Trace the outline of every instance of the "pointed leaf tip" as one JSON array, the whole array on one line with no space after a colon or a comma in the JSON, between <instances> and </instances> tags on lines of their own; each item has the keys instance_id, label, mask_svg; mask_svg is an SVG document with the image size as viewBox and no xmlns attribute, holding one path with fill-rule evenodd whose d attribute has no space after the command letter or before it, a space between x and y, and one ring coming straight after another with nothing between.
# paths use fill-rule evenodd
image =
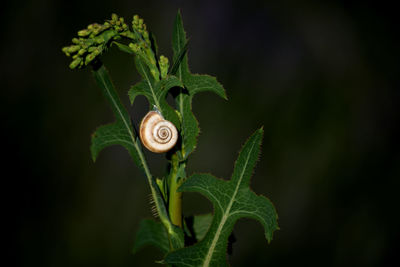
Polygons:
<instances>
[{"instance_id":1,"label":"pointed leaf tip","mask_svg":"<svg viewBox=\"0 0 400 267\"><path fill-rule=\"evenodd\" d=\"M212 202L214 210L214 215L210 226L204 238L199 242L192 246L187 247L183 249L174 251L168 254L165 259L166 263L178 266L227 266L226 252L229 237L237 220L244 217L254 219L260 222L264 228L265 237L268 241L272 240L272 235L274 231L278 229L276 210L273 205L266 197L255 194L249 187L249 181L259 154L263 131L262 127L253 133L243 146L236 161L233 174L230 181L226 181L215 177L210 174L194 174L184 182L180 188L180 191L191 192L197 192L205 196Z\"/></svg>"}]
</instances>

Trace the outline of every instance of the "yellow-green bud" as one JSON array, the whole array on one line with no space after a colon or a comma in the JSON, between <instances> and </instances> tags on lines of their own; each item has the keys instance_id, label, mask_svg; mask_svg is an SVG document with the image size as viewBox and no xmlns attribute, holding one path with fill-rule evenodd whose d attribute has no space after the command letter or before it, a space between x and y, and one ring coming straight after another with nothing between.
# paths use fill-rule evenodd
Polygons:
<instances>
[{"instance_id":1,"label":"yellow-green bud","mask_svg":"<svg viewBox=\"0 0 400 267\"><path fill-rule=\"evenodd\" d=\"M98 44L100 44L104 42L105 41L102 35L97 36L95 39L94 37L94 41Z\"/></svg>"},{"instance_id":2,"label":"yellow-green bud","mask_svg":"<svg viewBox=\"0 0 400 267\"><path fill-rule=\"evenodd\" d=\"M113 22L117 22L118 18L118 17L114 12L112 15L112 20Z\"/></svg>"},{"instance_id":3,"label":"yellow-green bud","mask_svg":"<svg viewBox=\"0 0 400 267\"><path fill-rule=\"evenodd\" d=\"M159 64L161 73L161 77L164 78L167 76L169 66L169 62L168 58L162 55L161 55L159 60Z\"/></svg>"},{"instance_id":4,"label":"yellow-green bud","mask_svg":"<svg viewBox=\"0 0 400 267\"><path fill-rule=\"evenodd\" d=\"M134 53L138 53L140 50L140 46L136 43L130 43L129 46L132 50Z\"/></svg>"},{"instance_id":5,"label":"yellow-green bud","mask_svg":"<svg viewBox=\"0 0 400 267\"><path fill-rule=\"evenodd\" d=\"M77 67L82 61L82 59L78 57L79 58L77 58L71 62L72 63L68 66L72 69L73 69Z\"/></svg>"},{"instance_id":6,"label":"yellow-green bud","mask_svg":"<svg viewBox=\"0 0 400 267\"><path fill-rule=\"evenodd\" d=\"M80 46L78 45L72 45L68 47L67 46L68 52L69 53L74 53L80 49Z\"/></svg>"},{"instance_id":7,"label":"yellow-green bud","mask_svg":"<svg viewBox=\"0 0 400 267\"><path fill-rule=\"evenodd\" d=\"M100 54L101 52L101 50L97 48L92 52L92 55L96 56Z\"/></svg>"},{"instance_id":8,"label":"yellow-green bud","mask_svg":"<svg viewBox=\"0 0 400 267\"><path fill-rule=\"evenodd\" d=\"M70 56L70 53L68 51L69 47L63 47L62 50L62 52L66 54L68 56Z\"/></svg>"},{"instance_id":9,"label":"yellow-green bud","mask_svg":"<svg viewBox=\"0 0 400 267\"><path fill-rule=\"evenodd\" d=\"M147 40L149 39L149 35L147 31L144 31L142 34L144 39Z\"/></svg>"},{"instance_id":10,"label":"yellow-green bud","mask_svg":"<svg viewBox=\"0 0 400 267\"><path fill-rule=\"evenodd\" d=\"M86 49L81 49L78 51L78 55L83 55L86 51Z\"/></svg>"},{"instance_id":11,"label":"yellow-green bud","mask_svg":"<svg viewBox=\"0 0 400 267\"><path fill-rule=\"evenodd\" d=\"M78 36L83 37L84 37L88 36L91 32L91 31L87 29L84 29L78 32Z\"/></svg>"},{"instance_id":12,"label":"yellow-green bud","mask_svg":"<svg viewBox=\"0 0 400 267\"><path fill-rule=\"evenodd\" d=\"M110 28L110 24L108 22L106 25L106 23L99 28L101 32L102 31L103 31L109 28Z\"/></svg>"},{"instance_id":13,"label":"yellow-green bud","mask_svg":"<svg viewBox=\"0 0 400 267\"><path fill-rule=\"evenodd\" d=\"M164 65L162 66L168 65L169 61L168 58L162 55L160 57L159 63L160 61L160 65Z\"/></svg>"},{"instance_id":14,"label":"yellow-green bud","mask_svg":"<svg viewBox=\"0 0 400 267\"><path fill-rule=\"evenodd\" d=\"M85 63L86 65L95 59L96 55L95 56L92 52L92 54L87 55L85 59Z\"/></svg>"},{"instance_id":15,"label":"yellow-green bud","mask_svg":"<svg viewBox=\"0 0 400 267\"><path fill-rule=\"evenodd\" d=\"M73 38L72 41L72 43L77 44L79 44L79 42L78 38Z\"/></svg>"}]
</instances>

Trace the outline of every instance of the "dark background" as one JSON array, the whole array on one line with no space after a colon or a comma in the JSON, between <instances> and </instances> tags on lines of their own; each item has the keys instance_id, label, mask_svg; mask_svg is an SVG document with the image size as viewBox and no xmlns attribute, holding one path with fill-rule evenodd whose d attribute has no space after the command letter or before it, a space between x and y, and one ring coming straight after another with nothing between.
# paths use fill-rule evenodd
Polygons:
<instances>
[{"instance_id":1,"label":"dark background","mask_svg":"<svg viewBox=\"0 0 400 267\"><path fill-rule=\"evenodd\" d=\"M397 126L399 122L399 94L398 11L384 2L374 5L363 2L335 1L316 2L280 1L274 4L260 1L231 2L227 1L76 1L61 2L40 0L3 3L1 10L1 100L3 155L2 181L4 236L11 236L2 242L7 249L2 253L16 266L160 266L152 262L162 256L155 250L148 247L135 256L130 253L139 220L151 216L148 184L122 147L107 148L93 164L89 151L90 135L96 127L112 121L112 114L88 70L73 71L68 68L70 60L61 53L61 47L68 45L78 31L93 22L101 23L115 12L130 22L133 14L139 14L156 35L161 52L171 58L171 38L173 21L177 10L181 8L186 30L190 38L189 57L192 72L215 75L227 90L229 102L208 93L195 96L193 108L202 129L197 148L189 163L188 172L211 172L219 177L230 178L236 154L248 136L264 124L265 130L262 154L252 180L254 192L268 196L274 203L278 212L281 230L276 232L271 245L266 243L261 225L252 220L240 220L235 227L236 242L229 262L234 266L398 266L399 219L398 196L400 170ZM147 111L147 102L141 97L132 108L128 105L127 89L138 80L132 59L112 48L103 59L136 123ZM210 202L197 194L185 194L184 213L212 211ZM163 156L147 155L156 176L163 173Z\"/></svg>"}]
</instances>

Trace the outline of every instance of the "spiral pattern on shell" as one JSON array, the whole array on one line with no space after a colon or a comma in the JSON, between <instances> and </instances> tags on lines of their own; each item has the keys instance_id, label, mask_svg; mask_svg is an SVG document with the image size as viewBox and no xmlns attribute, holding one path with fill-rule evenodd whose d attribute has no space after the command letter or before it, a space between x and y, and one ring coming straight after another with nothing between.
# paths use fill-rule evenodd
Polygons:
<instances>
[{"instance_id":1,"label":"spiral pattern on shell","mask_svg":"<svg viewBox=\"0 0 400 267\"><path fill-rule=\"evenodd\" d=\"M158 112L154 111L150 111L142 120L140 127L140 137L143 144L147 149L153 152L157 153L161 153L166 152L176 145L178 137L178 133L176 128L173 123L164 119Z\"/></svg>"}]
</instances>

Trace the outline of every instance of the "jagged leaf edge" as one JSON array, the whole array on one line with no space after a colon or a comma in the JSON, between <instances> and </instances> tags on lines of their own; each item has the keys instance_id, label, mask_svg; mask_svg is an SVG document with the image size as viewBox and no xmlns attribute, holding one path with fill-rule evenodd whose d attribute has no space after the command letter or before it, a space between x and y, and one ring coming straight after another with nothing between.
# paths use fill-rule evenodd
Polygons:
<instances>
[{"instance_id":1,"label":"jagged leaf edge","mask_svg":"<svg viewBox=\"0 0 400 267\"><path fill-rule=\"evenodd\" d=\"M138 230L137 230L133 248L132 251L135 254L141 249L146 246L153 246L159 249L162 253L166 254L169 250L169 242L167 232L165 228L160 221L158 222L152 219L143 219L140 223Z\"/></svg>"},{"instance_id":2,"label":"jagged leaf edge","mask_svg":"<svg viewBox=\"0 0 400 267\"><path fill-rule=\"evenodd\" d=\"M187 262L183 262L185 255L189 261L196 265L202 264L205 262L197 262L194 260L199 260L199 258L195 259L196 256L200 250L199 244L203 244L211 240L204 241L204 240L194 245L169 253L164 260L164 263L173 264L177 266L189 266ZM272 203L266 197L257 195L252 191L251 191L248 182L246 187L246 184L243 184L246 190L245 194L250 193L250 196L255 196L258 200L262 199L268 201L270 205L267 209L272 210L274 222L274 229L268 229L272 232L270 236L266 235L267 240L271 240L273 231L279 229L276 222L277 220L277 216L276 211ZM242 148L237 160L235 163L234 171L236 169L238 162L241 157L241 153L242 153L253 138L253 136L255 140L255 144L257 142L257 138L256 134L261 135L260 138L257 148L259 148L254 151L257 152L257 159L259 154L263 129L261 128L248 139L245 144ZM186 191L197 192L202 194L212 201L214 208L214 216L212 224L217 223L219 229L219 222L214 222L215 214L217 208L215 203L209 195L205 194L198 189L196 190L188 190L187 185L191 180L193 183L194 174L192 177L185 181L180 188L180 191ZM222 183L227 186L232 180L227 181L217 178L209 174L202 174L204 175L208 175L211 180L209 181L205 181L204 177L200 177L198 180L204 183L211 184L208 182L216 183ZM225 235L226 239L223 244L226 247L228 243L228 239L233 229L235 222L241 217L249 217L248 215L243 215L232 219L233 221L228 227L228 231L230 227L231 228L227 236L226 232ZM239 181L236 186L235 192L234 196L232 196L230 201L230 205L235 197L237 192L239 192L239 187L242 182L243 176ZM227 265L226 257L217 259L219 266L223 266ZM207 259L209 259L208 263L209 263L216 258L213 258L213 254L209 254L210 250L208 250L207 255L212 255ZM256 158L252 167L250 164L250 177L255 166ZM207 235L211 236L215 233L210 233L212 230L212 226L208 231ZM248 158L255 152L251 149ZM233 216L233 214L228 214L227 220L223 222L226 223L230 216ZM180 260L178 261L172 261L174 256ZM264 224L260 221L264 227L267 233L268 228L267 230ZM258 219L251 215L249 218ZM222 211L224 207L220 206L220 210ZM193 255L193 251L196 251L196 255ZM232 206L229 206L229 211L230 213L230 209ZM243 171L242 175L246 175ZM215 245L218 241L218 238L215 243ZM232 178L235 177L233 173ZM242 213L244 211L239 209ZM244 170L245 170L247 166L245 166ZM214 238L212 241L214 244ZM213 264L217 264L214 261ZM209 266L205 264L204 266ZM221 214L217 215L220 216Z\"/></svg>"},{"instance_id":3,"label":"jagged leaf edge","mask_svg":"<svg viewBox=\"0 0 400 267\"><path fill-rule=\"evenodd\" d=\"M132 157L136 165L143 171L143 167L140 159L138 150L140 149L137 143L137 139L128 113L122 103L117 92L113 83L104 65L101 65L99 68L93 69L92 73L97 83L101 89L105 97L108 101L113 112L116 122L111 124L101 126L96 130L92 136L92 142L91 146L92 158L95 160L100 152L102 150L110 145L119 144L123 146L128 150ZM134 147L124 145L123 143L118 143L114 141L110 141L110 144L102 146L98 150L94 148L96 140L103 131L107 130L111 130L111 132L115 132L115 129L110 128L119 127L125 131L125 135L129 137L131 143L129 144ZM116 132L115 135L122 134L117 132Z\"/></svg>"}]
</instances>

